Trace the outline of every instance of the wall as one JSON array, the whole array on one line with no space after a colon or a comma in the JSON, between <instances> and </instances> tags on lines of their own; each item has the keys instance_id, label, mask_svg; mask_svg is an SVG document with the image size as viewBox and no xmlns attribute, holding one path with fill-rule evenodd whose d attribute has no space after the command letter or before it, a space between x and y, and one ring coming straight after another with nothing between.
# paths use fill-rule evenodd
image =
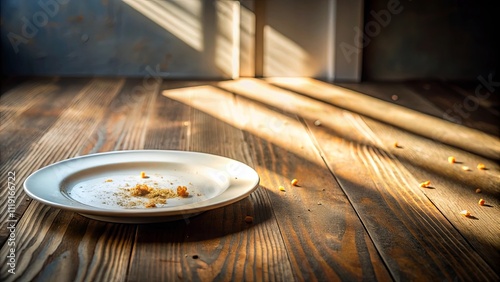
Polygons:
<instances>
[{"instance_id":1,"label":"wall","mask_svg":"<svg viewBox=\"0 0 500 282\"><path fill-rule=\"evenodd\" d=\"M446 1L424 0L415 1L407 0L398 1L402 8L400 13L390 15L390 19L382 15L383 11L387 11L387 6L392 0L375 0L366 2L364 28L370 22L380 22L378 33L375 24L371 30L372 36L368 36L370 42L366 43L363 56L363 80L395 80L416 79L475 80L478 76L493 73L497 73L500 60L499 27L498 9L493 1Z\"/></svg>"},{"instance_id":2,"label":"wall","mask_svg":"<svg viewBox=\"0 0 500 282\"><path fill-rule=\"evenodd\" d=\"M2 61L2 73L8 75L58 75L69 76L92 75L137 76L150 75L173 78L203 79L232 78L240 76L308 76L327 80L340 79L357 80L360 76L361 52L348 59L335 48L335 41L354 41L353 31L349 27L361 24L362 16L361 0L194 0L50 0L1 0Z\"/></svg>"},{"instance_id":3,"label":"wall","mask_svg":"<svg viewBox=\"0 0 500 282\"><path fill-rule=\"evenodd\" d=\"M234 1L222 0L168 0L122 0L41 0L35 1L1 0L2 71L3 75L59 75L74 76L87 75L140 76L148 74L166 77L215 78L229 78L233 76L234 66L234 34L232 34Z\"/></svg>"}]
</instances>

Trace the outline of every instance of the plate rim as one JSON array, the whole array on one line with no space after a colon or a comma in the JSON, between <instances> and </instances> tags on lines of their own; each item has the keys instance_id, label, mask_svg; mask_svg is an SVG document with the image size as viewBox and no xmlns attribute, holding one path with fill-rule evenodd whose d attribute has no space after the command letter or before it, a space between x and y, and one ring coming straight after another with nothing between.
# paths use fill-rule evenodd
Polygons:
<instances>
[{"instance_id":1,"label":"plate rim","mask_svg":"<svg viewBox=\"0 0 500 282\"><path fill-rule=\"evenodd\" d=\"M29 175L24 181L23 186L25 193L31 198L41 203L63 210L71 211L79 213L83 215L91 215L101 217L123 218L166 217L178 216L195 214L229 205L239 201L248 196L258 188L260 184L260 177L254 169L245 163L227 157L209 153L195 151L175 150L163 150L148 149L144 150L123 150L103 152L96 153L78 156L58 161L38 169ZM229 192L241 187L234 186L234 179L230 184L222 193L212 198L197 202L179 206L171 207L167 207L136 209L106 209L95 207L71 199L77 206L72 206L52 201L45 198L30 190L30 185L37 185L30 183L37 177L56 167L72 162L76 162L84 159L101 158L107 155L138 154L152 154L150 153L186 155L195 155L210 159L224 160L225 163L233 162L242 165L252 173L252 184L245 187L242 192L222 201L216 201ZM59 184L65 179L63 178L54 180L57 188L51 187L46 191L53 192L55 188L65 198Z\"/></svg>"}]
</instances>

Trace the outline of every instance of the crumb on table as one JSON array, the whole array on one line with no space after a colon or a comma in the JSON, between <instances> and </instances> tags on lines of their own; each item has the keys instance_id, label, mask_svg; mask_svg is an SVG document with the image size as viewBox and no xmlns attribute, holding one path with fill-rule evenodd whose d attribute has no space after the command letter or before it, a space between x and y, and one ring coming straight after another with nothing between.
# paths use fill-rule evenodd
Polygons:
<instances>
[{"instance_id":1,"label":"crumb on table","mask_svg":"<svg viewBox=\"0 0 500 282\"><path fill-rule=\"evenodd\" d=\"M426 188L430 186L431 182L428 180L429 181L425 181L421 183L420 184L419 186L423 188Z\"/></svg>"},{"instance_id":2,"label":"crumb on table","mask_svg":"<svg viewBox=\"0 0 500 282\"><path fill-rule=\"evenodd\" d=\"M247 224L248 222L248 224L253 223L253 217L251 216L246 216L244 220Z\"/></svg>"},{"instance_id":3,"label":"crumb on table","mask_svg":"<svg viewBox=\"0 0 500 282\"><path fill-rule=\"evenodd\" d=\"M471 213L467 210L463 210L459 213L462 215L466 217L470 217L471 215Z\"/></svg>"}]
</instances>

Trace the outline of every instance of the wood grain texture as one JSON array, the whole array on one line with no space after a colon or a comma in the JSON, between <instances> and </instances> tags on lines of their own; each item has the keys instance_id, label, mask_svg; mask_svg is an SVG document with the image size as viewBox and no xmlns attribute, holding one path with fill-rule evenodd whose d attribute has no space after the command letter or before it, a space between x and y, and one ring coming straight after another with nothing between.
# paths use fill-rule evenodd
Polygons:
<instances>
[{"instance_id":1,"label":"wood grain texture","mask_svg":"<svg viewBox=\"0 0 500 282\"><path fill-rule=\"evenodd\" d=\"M439 117L453 122L491 134L495 136L500 136L500 99L493 87L493 92L485 88L480 81L474 83L432 82L420 82L406 83L406 88L410 89L430 101L440 109L441 113Z\"/></svg>"},{"instance_id":2,"label":"wood grain texture","mask_svg":"<svg viewBox=\"0 0 500 282\"><path fill-rule=\"evenodd\" d=\"M376 82L363 82L361 83L335 83L335 85L361 93L395 105L402 106L409 109L415 110L421 113L435 117L442 118L443 110L428 99L429 94L416 91L406 83L390 82L392 83ZM420 87L428 87L427 85ZM421 95L426 94L428 95Z\"/></svg>"},{"instance_id":3,"label":"wood grain texture","mask_svg":"<svg viewBox=\"0 0 500 282\"><path fill-rule=\"evenodd\" d=\"M357 92L316 80L307 78L270 78L266 80L275 85L295 91L311 97L374 119L392 125L419 135L428 138L492 159L500 159L500 140L499 138L477 130L459 125L406 108L370 97ZM391 111L387 111L389 105Z\"/></svg>"},{"instance_id":4,"label":"wood grain texture","mask_svg":"<svg viewBox=\"0 0 500 282\"><path fill-rule=\"evenodd\" d=\"M275 81L281 88L256 79L215 82L174 81L149 83L136 79L95 78L63 79L27 79L7 89L0 99L1 127L0 174L16 171L16 275L9 275L6 264L0 265L0 281L242 281L280 280L287 281L338 281L367 280L496 281L500 279L498 264L500 250L499 233L500 166L494 159L495 143L486 144L487 149L474 153L458 144L446 144L387 121L360 115L363 110L393 113L409 107L435 119L442 118L443 105L428 98L413 85L401 84L351 85L352 89L361 89L375 98L365 99L362 95L350 101L340 101L344 109L321 101L329 98L328 84L313 82L289 84L290 80ZM261 178L260 187L248 197L234 204L179 221L144 225L114 224L88 219L78 214L49 207L27 198L22 190L22 182L36 169L63 159L90 153L144 148L198 151L220 155L241 161L256 169ZM6 257L8 250L7 212L0 215L0 257ZM490 140L490 135L467 129L453 134L475 140ZM490 128L491 120L472 115L465 125L475 128ZM345 110L370 99L384 103L364 104L359 112ZM0 196L1 210L7 210L7 189L1 189ZM494 116L494 100L482 102L481 106ZM469 218L458 215L461 209L469 209L473 216ZM418 184L430 179L433 186L423 190ZM442 90L456 94L457 89L441 84ZM480 162L486 164L487 170L476 170L475 165ZM446 158L454 155L459 163L449 164ZM486 207L476 204L479 197L486 199ZM294 178L299 179L299 186L292 186L289 181ZM245 216L253 216L253 223L245 222ZM461 170L462 165L470 166L470 171ZM317 89L326 90L315 98ZM397 101L392 101L391 95L399 95ZM475 188L481 188L483 193L475 194Z\"/></svg>"},{"instance_id":5,"label":"wood grain texture","mask_svg":"<svg viewBox=\"0 0 500 282\"><path fill-rule=\"evenodd\" d=\"M461 278L474 280L475 274L470 274L479 269L484 279L495 279L499 277L484 260L454 228L418 187L419 181L392 155L386 150L384 145L370 129L359 115L286 91L254 81L236 89L238 94L278 107L282 106L285 110L304 116L321 152L323 157L338 180L362 221L392 274L396 280L417 279L447 279ZM314 125L315 119L322 121L321 127Z\"/></svg>"},{"instance_id":6,"label":"wood grain texture","mask_svg":"<svg viewBox=\"0 0 500 282\"><path fill-rule=\"evenodd\" d=\"M385 281L390 280L390 276L356 214L331 174L325 166L320 156L309 139L300 120L294 119L288 120L283 116L278 119L285 122L274 136L289 144L285 148L275 144L273 139L264 139L248 133L248 139L252 141L254 158L259 161L257 166L262 184L270 194L273 209L288 250L296 280L317 281L376 280ZM271 124L272 118L277 118L276 112L268 116L260 107L241 99L237 100L245 110L241 114L252 114L251 125L259 130L268 130L276 126L276 120ZM298 177L301 186L291 186L290 181ZM301 153L296 154L292 152L294 147ZM278 186L283 186L286 191L280 191Z\"/></svg>"},{"instance_id":7,"label":"wood grain texture","mask_svg":"<svg viewBox=\"0 0 500 282\"><path fill-rule=\"evenodd\" d=\"M79 144L82 144L89 131L93 130L106 110L107 105L118 91L122 85L124 81L109 79L94 79L78 92L69 95L75 95L71 103L65 111L61 114L59 118L41 138L26 148L25 157L18 159L12 158L3 163L0 172L1 175L7 175L7 171L15 171L17 180L16 199L17 215L20 216L24 211L19 209L19 206L25 202L25 196L22 190L22 184L28 175L38 169L46 165L74 156L78 152ZM0 190L0 203L2 207L6 207L8 198L6 189ZM0 222L5 223L8 214L3 212L0 218ZM6 238L6 234L0 233L0 242L4 243ZM5 232L4 227L1 232Z\"/></svg>"},{"instance_id":8,"label":"wood grain texture","mask_svg":"<svg viewBox=\"0 0 500 282\"><path fill-rule=\"evenodd\" d=\"M194 217L175 222L153 225L139 226L136 244L135 243L128 280L132 281L153 280L199 280L203 281L254 280L287 280L291 278L291 272L286 253L275 222L273 221L269 202L263 190L259 189L250 196L229 206L206 212ZM170 140L165 142L171 146L177 144L182 147L188 147L193 151L198 151L226 156L253 165L247 150L242 146L226 146L222 144L241 144L243 137L242 131L220 122L205 113L180 104L163 96L159 101L163 106L154 120L155 125L169 124L174 125L164 128L168 132L151 131L148 137L152 144L159 144L153 140L167 136ZM208 106L215 100L208 95L196 97L197 101ZM217 109L222 112L228 109L223 100ZM252 216L254 220L252 224L246 223L244 218L248 215ZM183 102L187 102L195 97L183 96ZM171 140L176 138L189 144L184 144ZM189 113L189 122L185 124L186 113ZM177 115L165 114L174 111ZM188 132L189 136L181 137ZM150 242L155 242L154 247Z\"/></svg>"},{"instance_id":9,"label":"wood grain texture","mask_svg":"<svg viewBox=\"0 0 500 282\"><path fill-rule=\"evenodd\" d=\"M74 216L81 217L72 213L60 211L32 201L27 210L27 215L20 219L16 231L18 235L17 240L16 252L25 254L36 253L36 256L23 255L17 260L16 276L2 277L7 279L20 278L30 280L35 277L43 280L52 277L78 277L78 267L86 264L85 258L91 262L93 257L79 254L78 246L73 244L81 240L75 240L68 230L78 229L80 224L72 220ZM26 175L38 167L76 154L87 138L98 126L100 119L104 116L109 104L123 85L123 80L112 80L94 79L79 92L65 94L73 97L72 102L61 116L39 140L36 153L31 146L28 150L28 158L12 163L13 168L20 180L24 181ZM126 263L123 267L123 262L128 262L129 253L125 252L124 256L117 256L107 262L108 253L95 257L106 260L89 263L101 271L98 274L110 277L108 272L104 273L103 265L113 265L119 269L121 264L124 276L126 272ZM34 214L50 214L48 218L33 219ZM24 201L24 194L19 188L17 201ZM8 245L4 244L0 252L6 255ZM90 275L96 270L87 268L88 272L84 275ZM1 276L8 273L3 264ZM134 234L133 229L123 233L128 234ZM37 267L31 267L36 260ZM130 248L132 241L128 238ZM105 240L102 244L109 244ZM99 238L93 237L92 241ZM90 233L86 236L94 236ZM23 236L30 233L28 237ZM26 241L31 241L28 245Z\"/></svg>"},{"instance_id":10,"label":"wood grain texture","mask_svg":"<svg viewBox=\"0 0 500 282\"><path fill-rule=\"evenodd\" d=\"M168 99L162 97L158 97L152 109L151 118L149 125L144 147L147 149L160 149L167 150L171 149L176 150L186 150L189 148L191 132L190 119L191 109L178 102ZM187 82L169 82L171 81L162 83L161 90L170 89L178 87L186 87Z\"/></svg>"},{"instance_id":11,"label":"wood grain texture","mask_svg":"<svg viewBox=\"0 0 500 282\"><path fill-rule=\"evenodd\" d=\"M422 190L433 203L461 233L481 256L496 272L500 274L500 265L496 262L500 261L500 208L500 172L500 168L495 160L490 160L444 144L427 139L411 133L368 118L363 119L388 151L400 161L413 176L421 181L431 180L432 188ZM469 93L457 85L432 82L415 83L394 86L402 99L412 95L425 99L413 99L407 106L422 112L438 112L437 117L443 118L443 114L450 110L453 115L457 115L454 108L460 106L466 116L461 116L460 124L495 134L499 127L495 122L494 97L476 100L477 108L473 111L466 111L470 102L465 101L475 96L474 89L469 87ZM392 84L365 84L356 86L357 89L378 97L391 94ZM458 213L465 209L469 210L474 216L473 220L466 219ZM448 156L454 156L457 161L456 165L448 163ZM486 164L487 170L479 170L475 167L480 163ZM479 206L478 201L482 198L487 202L487 206ZM471 169L465 172L461 166L467 166ZM391 145L396 141L399 145L398 149ZM477 188L482 190L481 194L474 193ZM463 90L462 94L454 93Z\"/></svg>"},{"instance_id":12,"label":"wood grain texture","mask_svg":"<svg viewBox=\"0 0 500 282\"><path fill-rule=\"evenodd\" d=\"M9 126L12 122L16 121L25 110L32 107L46 98L45 95L54 93L58 88L58 87L53 80L46 80L44 81L28 81L2 94L0 98L0 117L1 119L0 130L3 130Z\"/></svg>"},{"instance_id":13,"label":"wood grain texture","mask_svg":"<svg viewBox=\"0 0 500 282\"><path fill-rule=\"evenodd\" d=\"M464 152L448 146L430 141L386 125L378 123L368 119L364 120L377 137L385 144L388 152L401 162L412 176L419 182L430 180L433 187L421 190L426 196L446 217L460 232L480 255L496 272L500 273L498 262L500 258L500 204L500 169L497 163L479 156ZM466 218L459 214L461 210L469 210L472 214L473 218ZM459 163L451 164L447 162L448 156L455 156ZM478 170L475 166L479 163L484 163L489 170ZM396 148L389 146L393 140L397 140L401 148ZM487 202L487 206L481 206L477 203L482 198ZM465 171L461 168L465 165L470 166L471 170ZM479 194L475 192L478 187L483 191Z\"/></svg>"},{"instance_id":14,"label":"wood grain texture","mask_svg":"<svg viewBox=\"0 0 500 282\"><path fill-rule=\"evenodd\" d=\"M239 97L235 98L229 93L210 86L203 86L184 90L164 92L166 96L184 102L213 116L237 128L245 129L245 143L249 144L257 171L261 177L261 184L269 196L274 215L284 240L295 280L325 280L374 279L385 280L390 279L386 270L362 225L317 152L308 136L304 126L299 120L261 106ZM300 187L292 187L289 183L293 176L301 177L304 184ZM213 136L225 136L215 129L210 132ZM282 192L277 188L281 185L286 186L286 192Z\"/></svg>"},{"instance_id":15,"label":"wood grain texture","mask_svg":"<svg viewBox=\"0 0 500 282\"><path fill-rule=\"evenodd\" d=\"M0 149L1 151L0 160L2 164L10 159L20 160L25 155L29 146L41 138L46 132L58 119L71 102L75 93L78 93L89 81L89 79L68 79L63 81L39 80L30 83L44 89L48 89L51 91L42 91L35 93L24 90L25 86L21 85L6 94L4 99L0 100L0 108L11 113L14 117L5 123L2 116L2 120L0 140ZM33 94L34 98L30 99L24 96ZM18 103L25 103L22 106Z\"/></svg>"}]
</instances>

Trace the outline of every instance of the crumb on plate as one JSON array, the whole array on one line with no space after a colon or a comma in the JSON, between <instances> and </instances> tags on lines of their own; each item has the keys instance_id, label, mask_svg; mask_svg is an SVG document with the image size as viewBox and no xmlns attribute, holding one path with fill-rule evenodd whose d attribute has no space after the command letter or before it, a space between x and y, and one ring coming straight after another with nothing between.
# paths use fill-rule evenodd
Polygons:
<instances>
[{"instance_id":1,"label":"crumb on plate","mask_svg":"<svg viewBox=\"0 0 500 282\"><path fill-rule=\"evenodd\" d=\"M178 186L177 189L177 195L181 197L185 198L189 196L189 193L187 191L187 187L185 186Z\"/></svg>"},{"instance_id":2,"label":"crumb on plate","mask_svg":"<svg viewBox=\"0 0 500 282\"><path fill-rule=\"evenodd\" d=\"M134 188L130 189L130 192L131 196L144 196L152 192L152 188L145 184L137 184Z\"/></svg>"}]
</instances>

